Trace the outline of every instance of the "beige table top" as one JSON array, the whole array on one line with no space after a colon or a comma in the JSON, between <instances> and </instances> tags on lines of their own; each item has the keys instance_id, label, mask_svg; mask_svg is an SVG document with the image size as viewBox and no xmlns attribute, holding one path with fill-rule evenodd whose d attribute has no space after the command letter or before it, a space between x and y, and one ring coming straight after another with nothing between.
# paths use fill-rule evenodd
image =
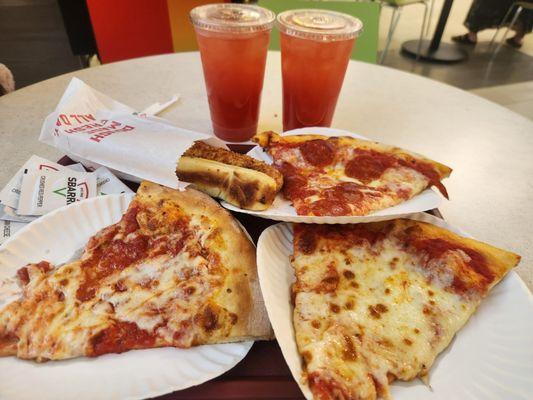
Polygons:
<instances>
[{"instance_id":1,"label":"beige table top","mask_svg":"<svg viewBox=\"0 0 533 400\"><path fill-rule=\"evenodd\" d=\"M464 229L478 239L517 252L523 256L517 271L531 290L533 286L533 184L533 123L520 115L467 92L424 78L384 67L357 62L350 63L332 127L354 131L376 140L410 149L451 166L455 171L445 182L452 200L443 204L441 211L450 223ZM195 52L150 57L105 65L54 78L25 88L0 98L0 136L2 140L2 160L0 164L0 188L31 155L36 154L54 160L62 156L61 152L37 141L42 121L54 108L72 76L77 76L95 88L139 110L154 102L167 100L175 93L181 93L182 100L161 115L188 129L211 132L208 109L199 56ZM279 52L271 52L268 57L259 128L281 129L281 85Z\"/></svg>"}]
</instances>

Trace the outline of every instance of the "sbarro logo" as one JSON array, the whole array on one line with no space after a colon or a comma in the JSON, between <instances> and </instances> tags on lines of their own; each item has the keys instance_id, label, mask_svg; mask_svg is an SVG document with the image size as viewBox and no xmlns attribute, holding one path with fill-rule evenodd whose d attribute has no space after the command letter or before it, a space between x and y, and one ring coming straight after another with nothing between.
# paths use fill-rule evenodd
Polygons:
<instances>
[{"instance_id":1,"label":"sbarro logo","mask_svg":"<svg viewBox=\"0 0 533 400\"><path fill-rule=\"evenodd\" d=\"M23 175L19 205L17 212L23 215L43 215L57 208L77 202L97 195L96 185L96 176L92 173L64 170L56 171L42 170L40 171L29 171Z\"/></svg>"},{"instance_id":2,"label":"sbarro logo","mask_svg":"<svg viewBox=\"0 0 533 400\"><path fill-rule=\"evenodd\" d=\"M66 204L70 204L76 201L89 198L89 192L88 183L85 181L78 183L78 179L75 177L67 177L67 186L53 191L57 195L62 196L66 198Z\"/></svg>"}]
</instances>

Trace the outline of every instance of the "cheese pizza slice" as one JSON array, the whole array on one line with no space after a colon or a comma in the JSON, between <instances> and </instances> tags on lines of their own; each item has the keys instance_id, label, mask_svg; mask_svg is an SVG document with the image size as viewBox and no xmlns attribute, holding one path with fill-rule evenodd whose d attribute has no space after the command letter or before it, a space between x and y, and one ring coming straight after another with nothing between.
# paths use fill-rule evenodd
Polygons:
<instances>
[{"instance_id":1,"label":"cheese pizza slice","mask_svg":"<svg viewBox=\"0 0 533 400\"><path fill-rule=\"evenodd\" d=\"M104 229L91 238L80 259L56 268L45 262L28 265L17 272L24 291L20 299L9 304L0 311L0 354L41 361L124 352L128 350L168 346L186 348L197 345L270 338L271 330L261 296L257 278L254 247L235 219L208 196L193 189L178 191L144 181L121 221Z\"/></svg>"},{"instance_id":2,"label":"cheese pizza slice","mask_svg":"<svg viewBox=\"0 0 533 400\"><path fill-rule=\"evenodd\" d=\"M409 199L432 185L436 186L444 196L448 197L447 191L440 181L451 174L450 168L417 154L395 147L351 137L330 137L318 135L300 135L280 136L273 132L263 132L255 136L254 140L272 156L274 165L282 172L284 180L283 193L286 199L291 201L298 215L331 216L343 216L347 215L360 216L396 205Z\"/></svg>"},{"instance_id":3,"label":"cheese pizza slice","mask_svg":"<svg viewBox=\"0 0 533 400\"><path fill-rule=\"evenodd\" d=\"M294 310L293 321L298 350L302 358L304 377L316 399L355 399L359 400L390 399L389 384L395 380L408 380L426 376L437 355L447 347L456 333L467 321L485 296L521 258L517 255L474 240L461 237L444 229L425 223L412 220L399 219L385 222L351 225L294 225L294 253L292 261L297 281L293 285Z\"/></svg>"}]
</instances>

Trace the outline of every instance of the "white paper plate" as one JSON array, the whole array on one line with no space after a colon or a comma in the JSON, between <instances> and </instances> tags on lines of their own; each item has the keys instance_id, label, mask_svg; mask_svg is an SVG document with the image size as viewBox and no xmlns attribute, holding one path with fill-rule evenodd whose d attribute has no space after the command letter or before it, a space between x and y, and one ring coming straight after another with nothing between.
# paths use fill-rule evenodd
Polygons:
<instances>
[{"instance_id":1,"label":"white paper plate","mask_svg":"<svg viewBox=\"0 0 533 400\"><path fill-rule=\"evenodd\" d=\"M437 359L430 371L431 390L419 380L408 382L396 382L392 384L392 395L395 400L446 400L453 399L484 400L488 399L523 400L531 399L533 395L533 297L516 273L511 271L503 281L495 287L466 325L458 333L454 341ZM258 270L261 288L271 323L285 359L306 398L312 398L308 385L301 385L301 362L298 353L292 323L293 308L290 301L290 288L294 280L294 272L288 260L293 251L292 244L293 236L291 224L279 223L266 229L259 238L257 254ZM466 236L464 232L451 227L442 220L424 213L407 216L412 219L428 222Z\"/></svg>"},{"instance_id":2,"label":"white paper plate","mask_svg":"<svg viewBox=\"0 0 533 400\"><path fill-rule=\"evenodd\" d=\"M246 356L254 342L199 346L189 349L163 348L131 351L121 354L111 354L93 358L80 358L64 361L56 361L40 364L11 357L0 357L0 399L41 400L74 399L78 400L131 399L148 398L197 385L214 378L229 370ZM86 200L57 210L26 226L0 247L0 280L6 280L13 276L17 269L29 263L44 260L57 264L66 262L99 230L118 221L126 209L133 195L107 195ZM6 300L15 287L9 284L0 287L0 299Z\"/></svg>"},{"instance_id":3,"label":"white paper plate","mask_svg":"<svg viewBox=\"0 0 533 400\"><path fill-rule=\"evenodd\" d=\"M278 193L272 205L269 209L262 211L245 210L237 207L222 200L222 205L226 208L233 211L250 214L259 217L274 220L290 222L326 224L337 224L360 223L393 219L405 215L437 208L442 203L442 197L433 190L428 188L423 192L404 202L395 206L375 212L365 216L306 216L298 215L291 202L283 198L282 194ZM315 128L304 128L283 132L283 136L292 135L315 134L327 136L350 136L366 140L371 140L363 136L342 130L330 128L317 127ZM252 157L258 159L272 165L272 159L261 147L257 146L250 150L247 154Z\"/></svg>"}]
</instances>

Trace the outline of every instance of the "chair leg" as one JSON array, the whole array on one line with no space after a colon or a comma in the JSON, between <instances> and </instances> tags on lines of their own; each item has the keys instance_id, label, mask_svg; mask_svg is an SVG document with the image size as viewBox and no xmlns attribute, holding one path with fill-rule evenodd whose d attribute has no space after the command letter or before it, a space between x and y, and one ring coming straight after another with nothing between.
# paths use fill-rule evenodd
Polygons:
<instances>
[{"instance_id":1,"label":"chair leg","mask_svg":"<svg viewBox=\"0 0 533 400\"><path fill-rule=\"evenodd\" d=\"M493 46L496 41L496 39L500 29L502 28L507 21L511 13L515 6L515 4L512 4L507 11L500 24L496 29L496 30L489 44L489 50L492 49Z\"/></svg>"},{"instance_id":2,"label":"chair leg","mask_svg":"<svg viewBox=\"0 0 533 400\"><path fill-rule=\"evenodd\" d=\"M432 17L434 4L434 0L429 0L429 12L428 21L426 27L425 36L423 37L427 37L429 34L429 29L430 31Z\"/></svg>"},{"instance_id":3,"label":"chair leg","mask_svg":"<svg viewBox=\"0 0 533 400\"><path fill-rule=\"evenodd\" d=\"M420 33L420 36L418 44L416 60L419 60L421 51L422 41L424 37L426 29L427 18L428 10L428 6L427 2L423 2L424 8L424 13L422 25Z\"/></svg>"},{"instance_id":4,"label":"chair leg","mask_svg":"<svg viewBox=\"0 0 533 400\"><path fill-rule=\"evenodd\" d=\"M516 22L520 15L523 10L523 6L518 6L516 11L513 17L502 38L495 50L493 54L495 54L499 51L505 40L511 28Z\"/></svg>"},{"instance_id":5,"label":"chair leg","mask_svg":"<svg viewBox=\"0 0 533 400\"><path fill-rule=\"evenodd\" d=\"M384 49L381 55L379 63L383 64L390 45L394 32L396 28L401 15L401 7L395 7L394 6L392 15L386 42Z\"/></svg>"}]
</instances>

